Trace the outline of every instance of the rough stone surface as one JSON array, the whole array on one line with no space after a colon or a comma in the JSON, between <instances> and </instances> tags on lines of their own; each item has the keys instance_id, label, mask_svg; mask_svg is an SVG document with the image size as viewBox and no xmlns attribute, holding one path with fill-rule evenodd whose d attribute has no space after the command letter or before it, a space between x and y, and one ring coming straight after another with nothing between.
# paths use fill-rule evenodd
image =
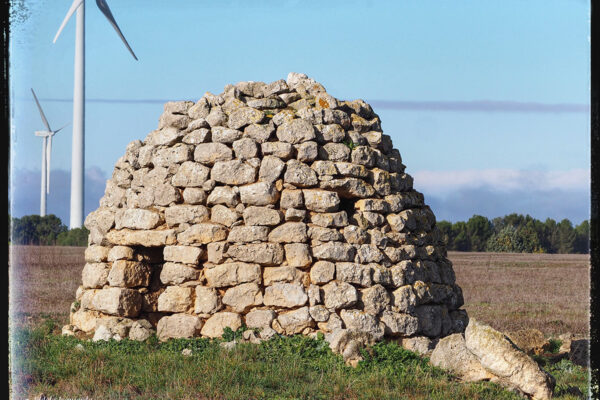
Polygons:
<instances>
[{"instance_id":1,"label":"rough stone surface","mask_svg":"<svg viewBox=\"0 0 600 400\"><path fill-rule=\"evenodd\" d=\"M537 363L518 348L503 334L486 325L482 324L471 318L465 332L465 346L479 361L485 370L502 379L502 381L514 387L535 399L551 399L555 383L554 378L539 367Z\"/></svg>"},{"instance_id":2,"label":"rough stone surface","mask_svg":"<svg viewBox=\"0 0 600 400\"><path fill-rule=\"evenodd\" d=\"M157 335L160 341L165 341L171 338L190 338L198 335L203 324L201 319L196 316L188 314L176 314L162 317L158 322L157 329Z\"/></svg>"},{"instance_id":3,"label":"rough stone surface","mask_svg":"<svg viewBox=\"0 0 600 400\"><path fill-rule=\"evenodd\" d=\"M205 93L197 102L179 101L166 103L156 130L127 146L107 183L99 208L88 215L84 224L90 231L81 285L75 296L82 306L73 308L67 333L80 330L92 336L97 326L113 326L110 318L128 319L129 336L143 341L155 328L161 341L169 337L220 336L225 326L235 329L243 324L261 329L260 339L280 335L340 332L336 347L352 366L360 359L360 347L386 336L405 341L434 343L440 338L464 331L469 319L461 308L463 300L433 214L414 185L388 135L383 134L379 117L364 100L338 100L320 84L304 74L291 73L287 79L270 82L242 82L226 86L222 94ZM111 337L127 338L127 332L109 329Z\"/></svg>"},{"instance_id":4,"label":"rough stone surface","mask_svg":"<svg viewBox=\"0 0 600 400\"><path fill-rule=\"evenodd\" d=\"M235 331L242 325L242 321L240 315L236 313L229 312L223 311L224 312L219 312L211 316L205 323L202 329L201 334L204 336L212 338L221 337L223 334L225 327L228 327Z\"/></svg>"}]
</instances>

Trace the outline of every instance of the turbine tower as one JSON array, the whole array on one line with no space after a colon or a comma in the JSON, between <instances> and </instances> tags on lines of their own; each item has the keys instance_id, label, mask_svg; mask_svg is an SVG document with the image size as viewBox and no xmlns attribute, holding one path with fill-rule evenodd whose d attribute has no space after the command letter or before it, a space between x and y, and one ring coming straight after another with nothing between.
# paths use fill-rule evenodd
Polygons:
<instances>
[{"instance_id":1,"label":"turbine tower","mask_svg":"<svg viewBox=\"0 0 600 400\"><path fill-rule=\"evenodd\" d=\"M46 131L36 131L35 135L43 138L42 153L41 183L40 206L40 216L46 216L46 196L49 192L50 172L50 165L52 142L52 137L61 130L68 124L56 130L51 129L40 104L34 91L31 89L34 98L36 103L42 120L46 128Z\"/></svg>"},{"instance_id":2,"label":"turbine tower","mask_svg":"<svg viewBox=\"0 0 600 400\"><path fill-rule=\"evenodd\" d=\"M84 119L85 115L85 0L74 0L54 38L53 43L55 43L71 16L77 11L76 22L74 76L73 120L71 182L70 215L70 228L80 228L83 222L84 198L84 163L85 129ZM118 26L105 0L96 0L97 6L109 21L135 60L137 58Z\"/></svg>"}]
</instances>

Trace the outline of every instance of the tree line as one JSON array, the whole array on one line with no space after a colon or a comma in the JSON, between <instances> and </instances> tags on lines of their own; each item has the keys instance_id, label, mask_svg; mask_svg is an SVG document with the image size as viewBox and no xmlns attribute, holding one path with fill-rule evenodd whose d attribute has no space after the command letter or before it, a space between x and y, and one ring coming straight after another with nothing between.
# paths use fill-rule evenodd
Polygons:
<instances>
[{"instance_id":1,"label":"tree line","mask_svg":"<svg viewBox=\"0 0 600 400\"><path fill-rule=\"evenodd\" d=\"M12 244L29 245L43 245L74 246L87 246L89 231L84 227L80 228L68 229L57 216L51 214L43 217L36 215L30 215L19 218L9 217L9 237Z\"/></svg>"},{"instance_id":2,"label":"tree line","mask_svg":"<svg viewBox=\"0 0 600 400\"><path fill-rule=\"evenodd\" d=\"M589 253L589 221L584 221L575 227L567 218L559 222L549 218L543 222L530 216L513 213L508 215L490 220L483 216L475 215L465 222L461 221L453 223L444 220L436 223L442 234L449 250L461 251L539 253ZM68 229L57 216L51 214L44 217L37 215L30 215L19 218L10 218L9 235L13 244L36 245L87 246L89 232L85 227L72 229Z\"/></svg>"},{"instance_id":3,"label":"tree line","mask_svg":"<svg viewBox=\"0 0 600 400\"><path fill-rule=\"evenodd\" d=\"M568 219L564 219L559 222L549 218L543 222L530 216L513 213L502 217L498 217L491 220L483 216L475 215L466 222L461 221L453 223L446 221L440 221L436 223L444 238L448 250L464 251L514 252L522 253L589 253L589 223L587 219L575 227Z\"/></svg>"}]
</instances>

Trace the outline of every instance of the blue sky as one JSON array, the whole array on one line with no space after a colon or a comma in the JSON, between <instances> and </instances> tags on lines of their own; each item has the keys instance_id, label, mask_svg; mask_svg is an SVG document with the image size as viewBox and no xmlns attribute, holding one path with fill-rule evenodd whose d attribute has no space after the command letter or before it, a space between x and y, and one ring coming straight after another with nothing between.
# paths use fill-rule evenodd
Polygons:
<instances>
[{"instance_id":1,"label":"blue sky","mask_svg":"<svg viewBox=\"0 0 600 400\"><path fill-rule=\"evenodd\" d=\"M539 218L570 219L576 223L589 217L589 37L589 3L575 0L527 1L329 1L324 5L317 1L173 1L145 0L109 1L113 14L140 61L134 61L93 1L86 0L86 24L86 213L95 209L114 164L130 141L143 138L156 127L164 100L199 99L205 91L220 93L226 84L246 80L272 81L286 77L290 71L305 73L323 84L334 97L345 99L361 98L371 102L382 120L382 126L401 153L408 172L415 177L415 188L423 193L439 219L464 220L477 213L492 218L516 211ZM26 21L12 26L10 51L12 124L11 141L12 214L16 216L39 213L39 196L41 140L32 134L43 126L28 90L34 87L52 127L59 127L72 119L74 20L70 21L55 45L51 42L72 1L66 0L27 2ZM68 223L71 127L55 136L48 210ZM110 100L158 100L144 103L116 102ZM476 108L487 101L497 102L484 111ZM405 104L421 104L417 110Z\"/></svg>"}]
</instances>

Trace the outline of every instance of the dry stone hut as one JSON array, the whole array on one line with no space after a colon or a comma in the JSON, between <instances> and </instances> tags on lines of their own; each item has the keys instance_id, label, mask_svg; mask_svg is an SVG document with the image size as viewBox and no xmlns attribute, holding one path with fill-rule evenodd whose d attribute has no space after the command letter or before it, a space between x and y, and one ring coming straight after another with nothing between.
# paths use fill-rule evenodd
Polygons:
<instances>
[{"instance_id":1,"label":"dry stone hut","mask_svg":"<svg viewBox=\"0 0 600 400\"><path fill-rule=\"evenodd\" d=\"M234 330L243 325L260 329L262 335L346 331L365 334L377 341L384 337L437 338L465 330L467 313L459 309L464 302L432 211L417 190L389 136L382 133L380 118L363 100L341 101L328 94L323 86L303 74L290 73L287 79L270 83L246 82L226 86L222 95L207 93L196 103L184 101L166 103L157 128L142 141L132 141L116 164L99 207L84 222L90 233L82 279L66 331L143 340L155 331L161 340L178 337L219 337L226 326Z\"/></svg>"}]
</instances>

